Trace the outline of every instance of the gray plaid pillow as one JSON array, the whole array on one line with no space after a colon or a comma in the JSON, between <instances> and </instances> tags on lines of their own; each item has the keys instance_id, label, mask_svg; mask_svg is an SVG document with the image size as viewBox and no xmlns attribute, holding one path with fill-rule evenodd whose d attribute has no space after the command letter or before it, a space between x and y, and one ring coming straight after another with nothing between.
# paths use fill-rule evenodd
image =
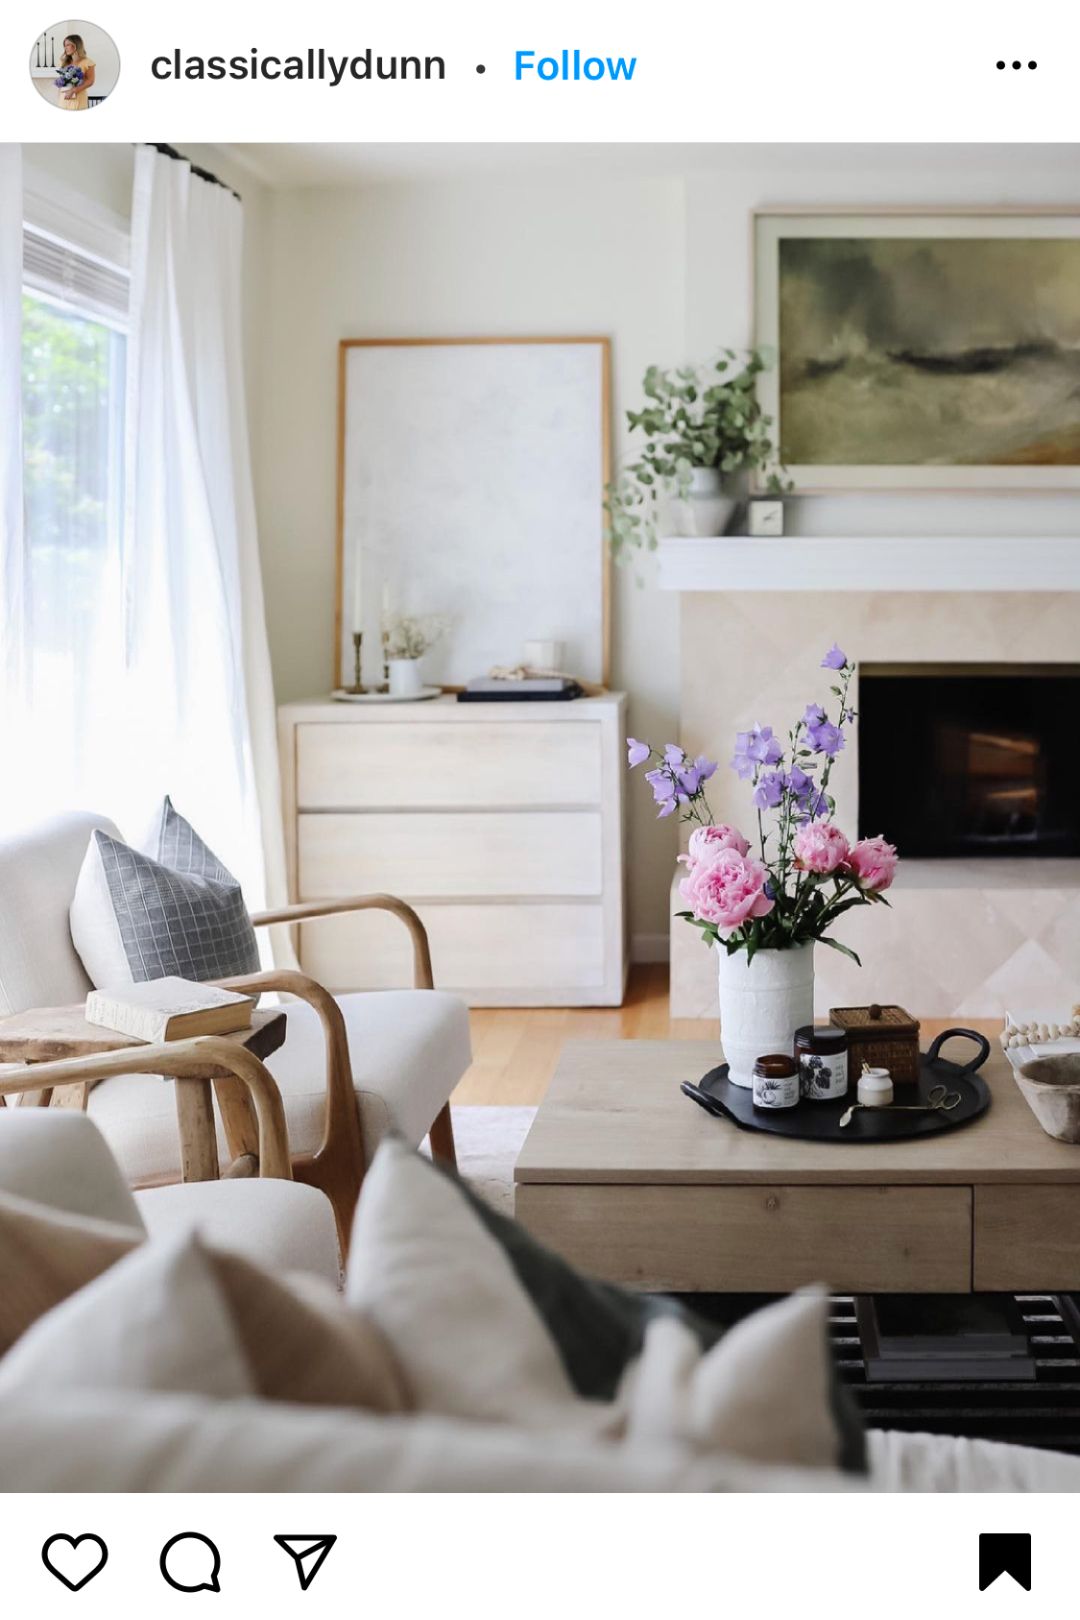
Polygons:
<instances>
[{"instance_id":1,"label":"gray plaid pillow","mask_svg":"<svg viewBox=\"0 0 1080 1620\"><path fill-rule=\"evenodd\" d=\"M93 835L120 941L132 977L137 983L172 976L200 982L259 971L258 945L238 882L166 797L163 804L157 838L157 859L135 850L98 829Z\"/></svg>"}]
</instances>

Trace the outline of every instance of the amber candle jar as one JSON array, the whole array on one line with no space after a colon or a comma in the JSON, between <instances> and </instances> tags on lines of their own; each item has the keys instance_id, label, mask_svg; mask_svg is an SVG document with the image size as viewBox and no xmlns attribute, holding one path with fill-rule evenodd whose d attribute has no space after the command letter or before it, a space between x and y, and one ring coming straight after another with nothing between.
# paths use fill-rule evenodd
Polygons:
<instances>
[{"instance_id":1,"label":"amber candle jar","mask_svg":"<svg viewBox=\"0 0 1080 1620\"><path fill-rule=\"evenodd\" d=\"M753 1106L765 1109L781 1109L793 1107L799 1102L799 1070L794 1058L782 1053L760 1056L754 1064L752 1086Z\"/></svg>"},{"instance_id":2,"label":"amber candle jar","mask_svg":"<svg viewBox=\"0 0 1080 1620\"><path fill-rule=\"evenodd\" d=\"M805 1025L796 1030L794 1041L794 1054L798 1065L801 1095L811 1100L829 1101L844 1097L848 1089L848 1040L846 1031L831 1025Z\"/></svg>"}]
</instances>

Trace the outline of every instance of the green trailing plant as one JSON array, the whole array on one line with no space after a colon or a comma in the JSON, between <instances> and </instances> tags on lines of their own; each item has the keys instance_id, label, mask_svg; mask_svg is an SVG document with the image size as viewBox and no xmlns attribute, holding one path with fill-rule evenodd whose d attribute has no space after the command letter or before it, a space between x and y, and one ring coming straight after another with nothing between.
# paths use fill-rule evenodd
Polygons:
<instances>
[{"instance_id":1,"label":"green trailing plant","mask_svg":"<svg viewBox=\"0 0 1080 1620\"><path fill-rule=\"evenodd\" d=\"M767 490L778 495L789 490L771 433L773 419L764 412L757 397L757 378L772 363L764 351L752 349L743 354L725 348L711 364L667 369L650 365L643 380L644 407L626 412L630 433L642 436L645 444L606 491L605 509L608 516L608 538L617 561L624 561L634 552L656 549L660 498L687 498L694 468L712 468L729 477L746 471L765 472Z\"/></svg>"}]
</instances>

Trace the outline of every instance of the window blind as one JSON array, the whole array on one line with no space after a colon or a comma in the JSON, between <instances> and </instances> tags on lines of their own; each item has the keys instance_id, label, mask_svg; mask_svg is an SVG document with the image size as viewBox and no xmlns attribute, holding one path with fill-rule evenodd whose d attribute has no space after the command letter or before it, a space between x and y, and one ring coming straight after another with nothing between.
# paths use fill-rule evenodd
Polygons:
<instances>
[{"instance_id":1,"label":"window blind","mask_svg":"<svg viewBox=\"0 0 1080 1620\"><path fill-rule=\"evenodd\" d=\"M23 240L23 261L24 283L31 290L74 306L112 324L125 324L128 312L129 294L129 275L122 268L89 255L49 234L25 225Z\"/></svg>"}]
</instances>

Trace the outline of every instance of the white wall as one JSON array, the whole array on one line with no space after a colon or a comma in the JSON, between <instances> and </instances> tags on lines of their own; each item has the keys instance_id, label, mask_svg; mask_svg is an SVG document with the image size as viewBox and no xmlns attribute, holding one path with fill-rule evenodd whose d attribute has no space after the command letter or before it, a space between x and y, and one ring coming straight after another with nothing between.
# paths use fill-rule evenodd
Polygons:
<instances>
[{"instance_id":1,"label":"white wall","mask_svg":"<svg viewBox=\"0 0 1080 1620\"><path fill-rule=\"evenodd\" d=\"M511 172L508 154L503 173L276 191L270 196L263 398L257 477L272 648L279 698L295 698L327 690L332 660L336 344L341 337L597 332L613 337L617 425L637 399L645 364L708 357L720 344L745 344L752 335L751 210L771 204L1074 204L1080 201L1080 149L1050 147L747 147L633 150L613 159L610 149L566 148L563 162ZM635 585L633 572L618 572L615 580L614 681L630 693L630 731L659 742L678 732L678 599ZM803 502L798 521L805 530L889 533L932 523L937 530L1038 532L1037 500L905 499L852 496ZM655 823L644 784L634 781L630 817L631 929L636 936L667 937L667 888L675 845L674 829ZM716 737L716 754L726 761L729 738Z\"/></svg>"},{"instance_id":2,"label":"white wall","mask_svg":"<svg viewBox=\"0 0 1080 1620\"><path fill-rule=\"evenodd\" d=\"M683 188L678 180L568 175L521 184L506 178L379 187L359 192L339 188L278 194L271 197L265 383L257 481L272 653L279 698L291 699L328 691L331 675L334 574L337 343L341 337L506 334L610 334L614 339L614 394L618 415L635 400L640 374L656 356L678 358L683 350ZM647 735L674 734L677 708L676 600L636 588L632 573L618 572L615 587L614 683L632 691L631 726ZM666 877L673 851L671 835L639 810L632 820L635 926L666 935Z\"/></svg>"}]
</instances>

